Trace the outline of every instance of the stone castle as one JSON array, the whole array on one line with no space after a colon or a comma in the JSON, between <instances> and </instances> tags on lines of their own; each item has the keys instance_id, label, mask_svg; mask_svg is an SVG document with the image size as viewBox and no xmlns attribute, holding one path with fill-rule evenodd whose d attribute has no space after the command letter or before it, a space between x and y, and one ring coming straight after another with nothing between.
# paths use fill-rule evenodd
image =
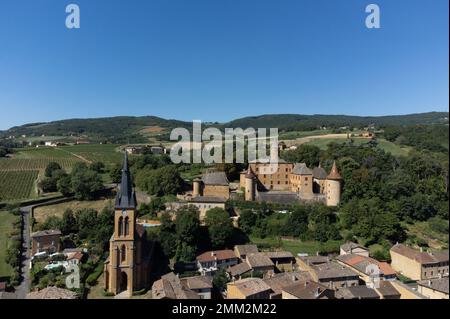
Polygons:
<instances>
[{"instance_id":1,"label":"stone castle","mask_svg":"<svg viewBox=\"0 0 450 319\"><path fill-rule=\"evenodd\" d=\"M342 178L334 161L329 174L320 165L311 169L304 163L291 163L280 159L274 172L269 162L257 161L251 162L246 170L240 173L239 189L244 193L245 201L260 201L284 203L295 202L319 202L329 206L338 206L341 200ZM201 179L197 178L193 180L193 188L188 202L198 207L203 216L207 210L219 205L224 206L226 201L235 193L230 191L230 184L224 172L207 172Z\"/></svg>"},{"instance_id":2,"label":"stone castle","mask_svg":"<svg viewBox=\"0 0 450 319\"><path fill-rule=\"evenodd\" d=\"M271 164L266 162L259 162L257 161L250 163L248 169L240 174L240 187L244 192L245 200L250 201L260 200L263 201L277 201L281 202L298 200L301 201L312 201L321 202L329 206L338 206L341 198L342 178L339 173L335 161L329 174L320 165L311 169L304 163L291 163L281 160L278 163L276 171L272 172Z\"/></svg>"}]
</instances>

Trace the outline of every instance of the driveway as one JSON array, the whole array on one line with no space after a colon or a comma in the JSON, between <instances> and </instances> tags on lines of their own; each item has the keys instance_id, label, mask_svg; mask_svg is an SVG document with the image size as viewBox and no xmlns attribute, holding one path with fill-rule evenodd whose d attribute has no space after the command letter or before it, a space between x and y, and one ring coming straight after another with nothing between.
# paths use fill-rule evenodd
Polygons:
<instances>
[{"instance_id":1,"label":"driveway","mask_svg":"<svg viewBox=\"0 0 450 319\"><path fill-rule=\"evenodd\" d=\"M30 220L31 206L26 207L22 207L21 212L23 219L23 236L22 247L23 247L21 272L22 278L20 285L16 287L16 294L18 299L25 299L29 291L30 285L30 257L31 253L30 248Z\"/></svg>"}]
</instances>

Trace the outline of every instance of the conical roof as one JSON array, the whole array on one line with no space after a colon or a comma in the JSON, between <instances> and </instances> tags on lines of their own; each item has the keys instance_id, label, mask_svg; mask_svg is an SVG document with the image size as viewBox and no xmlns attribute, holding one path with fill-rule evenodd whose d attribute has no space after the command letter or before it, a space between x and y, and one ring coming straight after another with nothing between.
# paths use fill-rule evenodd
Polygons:
<instances>
[{"instance_id":1,"label":"conical roof","mask_svg":"<svg viewBox=\"0 0 450 319\"><path fill-rule=\"evenodd\" d=\"M334 160L332 168L329 175L328 174L327 179L334 180L342 180L342 178L338 171L336 164L336 163Z\"/></svg>"},{"instance_id":2,"label":"conical roof","mask_svg":"<svg viewBox=\"0 0 450 319\"><path fill-rule=\"evenodd\" d=\"M245 175L246 178L254 178L255 176L250 166L249 166L247 171Z\"/></svg>"},{"instance_id":3,"label":"conical roof","mask_svg":"<svg viewBox=\"0 0 450 319\"><path fill-rule=\"evenodd\" d=\"M136 206L136 197L135 193L133 189L133 185L129 169L128 162L127 152L125 152L124 157L123 164L121 181L120 188L116 196L115 207L117 209L130 209L128 208L134 209Z\"/></svg>"}]
</instances>

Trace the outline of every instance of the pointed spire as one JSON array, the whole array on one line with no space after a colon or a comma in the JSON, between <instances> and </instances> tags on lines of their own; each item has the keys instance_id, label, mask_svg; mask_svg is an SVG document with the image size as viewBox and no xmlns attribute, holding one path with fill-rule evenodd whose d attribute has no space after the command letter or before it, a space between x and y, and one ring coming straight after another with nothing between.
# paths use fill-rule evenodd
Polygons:
<instances>
[{"instance_id":1,"label":"pointed spire","mask_svg":"<svg viewBox=\"0 0 450 319\"><path fill-rule=\"evenodd\" d=\"M342 178L338 171L336 164L336 160L335 162L334 160L332 168L329 175L328 174L327 179L334 180L342 180Z\"/></svg>"},{"instance_id":2,"label":"pointed spire","mask_svg":"<svg viewBox=\"0 0 450 319\"><path fill-rule=\"evenodd\" d=\"M133 190L133 185L129 169L127 152L125 150L124 156L120 188L117 194L115 206L120 209L129 208L136 208L136 201L135 194Z\"/></svg>"}]
</instances>

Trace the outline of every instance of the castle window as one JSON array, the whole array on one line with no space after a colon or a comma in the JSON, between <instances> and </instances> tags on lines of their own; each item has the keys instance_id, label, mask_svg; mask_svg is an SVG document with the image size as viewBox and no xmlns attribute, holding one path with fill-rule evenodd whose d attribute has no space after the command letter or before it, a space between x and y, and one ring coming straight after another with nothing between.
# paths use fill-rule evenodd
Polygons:
<instances>
[{"instance_id":1,"label":"castle window","mask_svg":"<svg viewBox=\"0 0 450 319\"><path fill-rule=\"evenodd\" d=\"M118 235L121 236L123 235L123 217L119 217L118 222Z\"/></svg>"},{"instance_id":2,"label":"castle window","mask_svg":"<svg viewBox=\"0 0 450 319\"><path fill-rule=\"evenodd\" d=\"M124 226L125 230L125 236L128 236L129 234L129 218L128 215L125 219L125 228Z\"/></svg>"}]
</instances>

